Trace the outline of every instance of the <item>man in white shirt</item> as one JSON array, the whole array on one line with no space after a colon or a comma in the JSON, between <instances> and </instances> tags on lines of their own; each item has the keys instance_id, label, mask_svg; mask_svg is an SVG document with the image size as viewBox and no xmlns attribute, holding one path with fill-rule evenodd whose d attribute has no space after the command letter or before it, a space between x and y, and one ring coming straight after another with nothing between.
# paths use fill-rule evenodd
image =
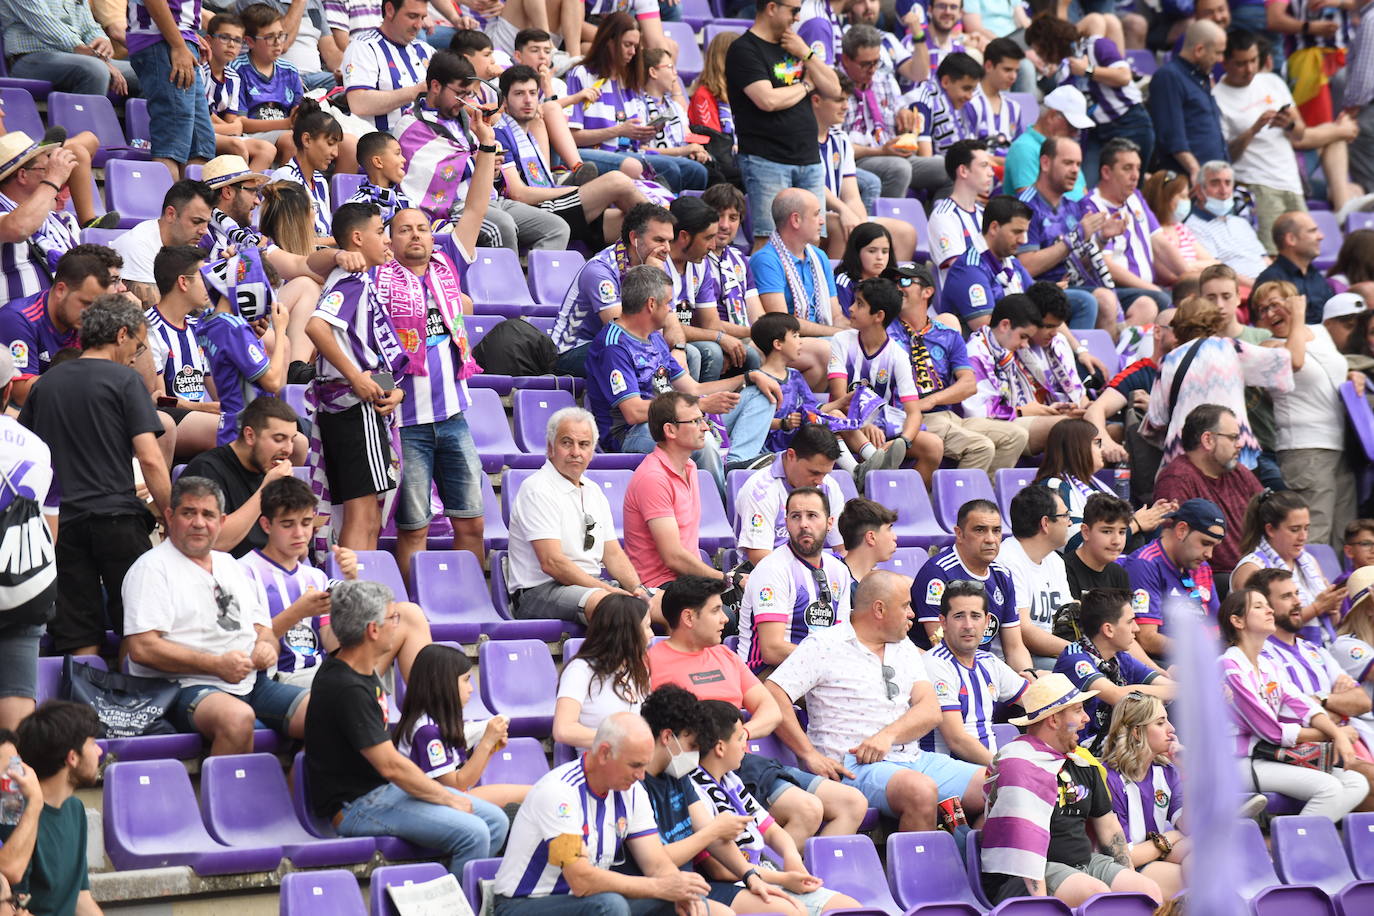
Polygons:
<instances>
[{"instance_id":1,"label":"man in white shirt","mask_svg":"<svg viewBox=\"0 0 1374 916\"><path fill-rule=\"evenodd\" d=\"M265 672L277 662L278 649L263 588L252 580L231 554L211 550L224 518L224 496L217 484L204 478L182 476L172 487L170 507L166 512L167 540L142 556L129 569L122 586L130 673L146 677L171 678L182 686L168 716L182 731L198 731L211 740L211 755L250 753L255 719L294 739L303 738L308 692L272 679Z\"/></svg>"},{"instance_id":2,"label":"man in white shirt","mask_svg":"<svg viewBox=\"0 0 1374 916\"><path fill-rule=\"evenodd\" d=\"M604 916L625 913L671 916L680 906L684 912L703 900L710 887L697 872L678 870L663 850L649 796L640 783L654 751L654 737L639 715L623 711L606 718L597 730L590 752L542 776L531 788L514 821L494 884L496 916L573 912ZM644 876L630 876L611 869L631 855Z\"/></svg>"},{"instance_id":3,"label":"man in white shirt","mask_svg":"<svg viewBox=\"0 0 1374 916\"><path fill-rule=\"evenodd\" d=\"M343 86L351 113L372 124L376 130L398 134L395 128L401 112L425 92L426 66L435 49L417 38L428 13L428 0L381 0L382 22L376 30L363 33L347 44L342 61Z\"/></svg>"},{"instance_id":4,"label":"man in white shirt","mask_svg":"<svg viewBox=\"0 0 1374 916\"><path fill-rule=\"evenodd\" d=\"M1054 614L1058 607L1072 600L1063 561L1059 553L1068 542L1071 516L1061 497L1045 486L1032 486L1022 490L1013 498L1010 508L1013 537L1003 542L996 561L1011 572L1019 617L1023 622L1021 632L1037 669L1049 670L1068 643L1052 634Z\"/></svg>"},{"instance_id":5,"label":"man in white shirt","mask_svg":"<svg viewBox=\"0 0 1374 916\"><path fill-rule=\"evenodd\" d=\"M983 202L990 196L995 177L992 156L981 138L956 141L945 154L945 168L954 186L950 196L936 201L929 217L929 237L932 259L939 268L942 286L953 262L971 248L984 252L988 247L982 232L983 218Z\"/></svg>"},{"instance_id":6,"label":"man in white shirt","mask_svg":"<svg viewBox=\"0 0 1374 916\"><path fill-rule=\"evenodd\" d=\"M1202 164L1194 191L1193 210L1184 223L1219 261L1232 267L1238 276L1254 280L1273 260L1247 217L1236 212L1235 177L1231 164L1221 160L1213 160Z\"/></svg>"},{"instance_id":7,"label":"man in white shirt","mask_svg":"<svg viewBox=\"0 0 1374 916\"><path fill-rule=\"evenodd\" d=\"M982 811L985 768L921 749L917 741L940 723L940 713L921 653L906 637L913 620L910 598L911 578L878 569L860 583L851 622L808 637L772 675L766 684L784 712L777 733L807 768L858 788L873 806L898 819L900 831L933 830L940 801L953 798L960 801L970 818ZM791 705L805 696L810 721L803 732Z\"/></svg>"},{"instance_id":8,"label":"man in white shirt","mask_svg":"<svg viewBox=\"0 0 1374 916\"><path fill-rule=\"evenodd\" d=\"M594 417L583 408L567 407L552 414L547 425L547 463L522 483L510 511L510 542L507 583L511 591L515 616L521 619L558 619L586 623L602 599L612 594L635 594L651 599L618 540L609 504L599 485L587 485L582 477L595 451L596 429ZM611 586L598 577L604 566L621 586Z\"/></svg>"},{"instance_id":9,"label":"man in white shirt","mask_svg":"<svg viewBox=\"0 0 1374 916\"><path fill-rule=\"evenodd\" d=\"M788 533L785 517L785 502L789 493L797 487L824 488L832 511L844 504L843 491L830 475L840 454L840 446L834 433L824 424L806 423L796 431L787 450L777 456L770 465L751 474L736 496L735 510L738 532L738 546L755 566L776 549L787 543ZM841 544L840 534L833 526L826 536L825 546L835 548Z\"/></svg>"},{"instance_id":10,"label":"man in white shirt","mask_svg":"<svg viewBox=\"0 0 1374 916\"><path fill-rule=\"evenodd\" d=\"M130 293L146 308L152 308L159 300L153 269L154 258L164 246L197 245L208 232L216 195L209 186L199 181L184 179L175 183L164 195L160 218L143 221L111 242L111 247L123 257L122 277Z\"/></svg>"}]
</instances>

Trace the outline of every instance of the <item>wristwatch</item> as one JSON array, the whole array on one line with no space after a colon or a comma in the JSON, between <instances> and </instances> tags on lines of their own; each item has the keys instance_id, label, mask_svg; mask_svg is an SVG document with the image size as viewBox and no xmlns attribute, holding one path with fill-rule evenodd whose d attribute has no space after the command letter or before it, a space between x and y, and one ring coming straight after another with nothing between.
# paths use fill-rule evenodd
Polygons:
<instances>
[{"instance_id":1,"label":"wristwatch","mask_svg":"<svg viewBox=\"0 0 1374 916\"><path fill-rule=\"evenodd\" d=\"M672 345L671 349L675 351L685 351L687 346L683 343L676 343Z\"/></svg>"},{"instance_id":2,"label":"wristwatch","mask_svg":"<svg viewBox=\"0 0 1374 916\"><path fill-rule=\"evenodd\" d=\"M477 147L477 152L495 154L499 148L494 144L479 144Z\"/></svg>"},{"instance_id":3,"label":"wristwatch","mask_svg":"<svg viewBox=\"0 0 1374 916\"><path fill-rule=\"evenodd\" d=\"M1156 848L1160 853L1161 857L1166 857L1173 851L1173 844L1164 836L1156 832L1148 832L1145 837L1151 841Z\"/></svg>"}]
</instances>

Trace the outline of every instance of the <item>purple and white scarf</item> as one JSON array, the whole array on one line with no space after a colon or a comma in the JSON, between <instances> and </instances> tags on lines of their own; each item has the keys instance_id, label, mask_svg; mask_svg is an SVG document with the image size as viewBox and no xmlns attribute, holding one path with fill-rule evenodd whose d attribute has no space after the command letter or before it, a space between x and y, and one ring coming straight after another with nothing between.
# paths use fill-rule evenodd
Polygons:
<instances>
[{"instance_id":1,"label":"purple and white scarf","mask_svg":"<svg viewBox=\"0 0 1374 916\"><path fill-rule=\"evenodd\" d=\"M778 233L774 231L767 240L778 256L792 298L794 315L812 322L827 325L831 324L830 310L824 296L824 270L819 252L813 246L807 245L804 251L813 275L813 290L809 300L794 258Z\"/></svg>"}]
</instances>

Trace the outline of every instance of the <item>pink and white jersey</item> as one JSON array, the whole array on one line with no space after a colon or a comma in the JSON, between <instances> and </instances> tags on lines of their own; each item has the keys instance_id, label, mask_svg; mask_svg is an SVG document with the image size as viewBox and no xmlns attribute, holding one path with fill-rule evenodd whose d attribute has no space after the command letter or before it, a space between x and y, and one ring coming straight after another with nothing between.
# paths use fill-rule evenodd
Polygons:
<instances>
[{"instance_id":1,"label":"pink and white jersey","mask_svg":"<svg viewBox=\"0 0 1374 916\"><path fill-rule=\"evenodd\" d=\"M1280 665L1268 656L1260 655L1258 667L1253 666L1239 647L1233 646L1224 653L1219 661L1223 684L1223 695L1232 713L1237 756L1248 757L1256 744L1261 741L1287 747L1296 745L1299 731L1322 709L1310 700L1289 680Z\"/></svg>"}]
</instances>

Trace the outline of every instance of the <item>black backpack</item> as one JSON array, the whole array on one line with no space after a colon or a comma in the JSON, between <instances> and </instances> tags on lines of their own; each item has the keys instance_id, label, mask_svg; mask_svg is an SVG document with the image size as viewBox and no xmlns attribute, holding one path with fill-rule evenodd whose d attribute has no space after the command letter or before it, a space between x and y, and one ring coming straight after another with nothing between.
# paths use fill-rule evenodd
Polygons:
<instances>
[{"instance_id":1,"label":"black backpack","mask_svg":"<svg viewBox=\"0 0 1374 916\"><path fill-rule=\"evenodd\" d=\"M511 376L535 376L551 374L558 353L550 337L522 318L505 319L492 327L474 349L473 356L486 373Z\"/></svg>"}]
</instances>

